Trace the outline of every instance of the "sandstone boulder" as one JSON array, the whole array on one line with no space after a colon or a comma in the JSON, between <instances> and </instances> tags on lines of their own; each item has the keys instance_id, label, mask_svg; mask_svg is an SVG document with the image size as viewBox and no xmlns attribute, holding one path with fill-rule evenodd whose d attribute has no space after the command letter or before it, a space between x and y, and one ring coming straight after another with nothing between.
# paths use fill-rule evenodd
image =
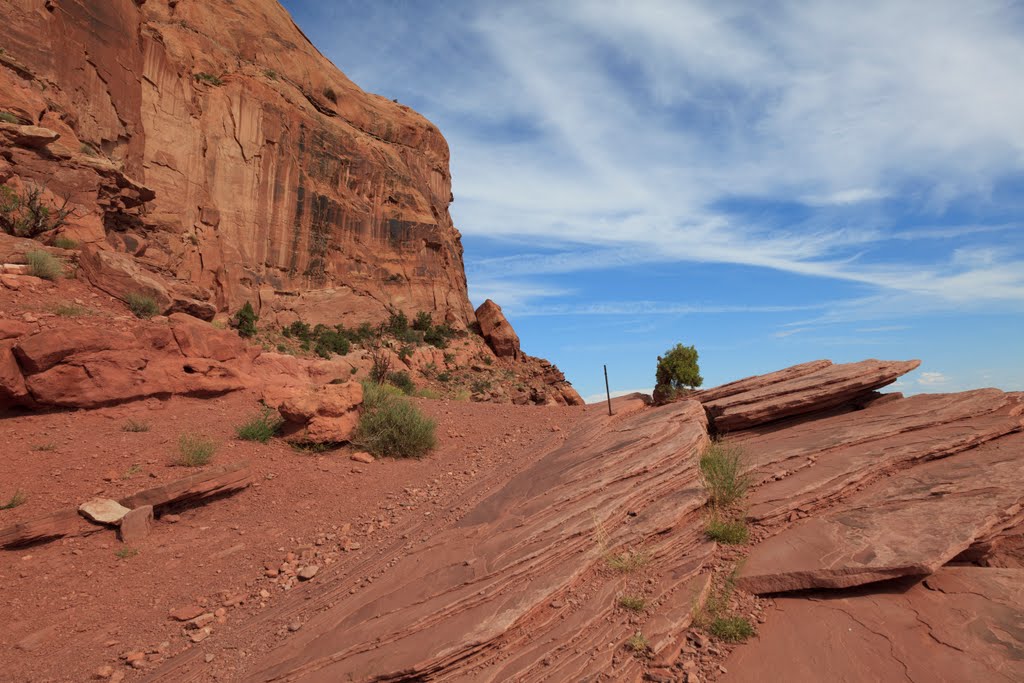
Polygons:
<instances>
[{"instance_id":1,"label":"sandstone boulder","mask_svg":"<svg viewBox=\"0 0 1024 683\"><path fill-rule=\"evenodd\" d=\"M154 517L153 507L149 505L144 505L135 508L126 513L121 519L118 531L120 540L125 543L136 543L145 539L150 533Z\"/></svg>"},{"instance_id":2,"label":"sandstone boulder","mask_svg":"<svg viewBox=\"0 0 1024 683\"><path fill-rule=\"evenodd\" d=\"M514 330L503 314L502 309L493 300L487 299L476 311L476 317L484 337L490 347L498 357L518 358L520 353L520 341Z\"/></svg>"},{"instance_id":3,"label":"sandstone boulder","mask_svg":"<svg viewBox=\"0 0 1024 683\"><path fill-rule=\"evenodd\" d=\"M336 443L348 441L354 432L359 419L359 409L363 402L362 385L355 380L343 383L322 385L317 387L286 387L274 384L264 390L264 402L269 406L277 409L289 424L286 428L287 437L296 441L318 443Z\"/></svg>"},{"instance_id":4,"label":"sandstone boulder","mask_svg":"<svg viewBox=\"0 0 1024 683\"><path fill-rule=\"evenodd\" d=\"M701 393L695 397L703 403L716 430L724 432L747 428L795 416L825 411L863 398L875 390L892 383L902 375L915 369L920 365L920 361L880 361L872 359L855 363L832 365L827 361L805 364L759 378L753 377Z\"/></svg>"}]
</instances>

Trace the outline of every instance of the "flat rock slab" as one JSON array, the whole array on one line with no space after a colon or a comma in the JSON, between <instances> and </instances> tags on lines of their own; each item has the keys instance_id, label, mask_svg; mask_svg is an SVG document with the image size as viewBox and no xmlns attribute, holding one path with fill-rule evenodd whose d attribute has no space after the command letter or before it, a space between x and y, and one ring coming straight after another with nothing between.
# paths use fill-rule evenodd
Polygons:
<instances>
[{"instance_id":1,"label":"flat rock slab","mask_svg":"<svg viewBox=\"0 0 1024 683\"><path fill-rule=\"evenodd\" d=\"M902 375L915 369L920 365L920 361L883 361L871 359L855 363L826 366L806 373L813 364L794 367L772 375L780 381L760 382L754 377L743 381L749 389L721 396L720 390L714 389L697 398L702 401L715 428L722 432L739 430L803 414L825 411L870 395L872 391L892 383Z\"/></svg>"},{"instance_id":2,"label":"flat rock slab","mask_svg":"<svg viewBox=\"0 0 1024 683\"><path fill-rule=\"evenodd\" d=\"M963 682L968 681L1005 682L1024 680L1024 570L969 567L946 567L916 585L889 585L884 589L855 589L839 594L820 594L777 598L757 638L734 650L725 663L727 674L718 680L733 683L767 680L801 683L879 681Z\"/></svg>"},{"instance_id":3,"label":"flat rock slab","mask_svg":"<svg viewBox=\"0 0 1024 683\"><path fill-rule=\"evenodd\" d=\"M930 574L994 530L1014 525L1024 498L1024 433L1014 433L948 458L931 461L882 480L843 502L838 508L821 517L808 519L757 545L739 571L736 584L753 593L768 593L821 587L836 588L852 586L901 576Z\"/></svg>"},{"instance_id":4,"label":"flat rock slab","mask_svg":"<svg viewBox=\"0 0 1024 683\"><path fill-rule=\"evenodd\" d=\"M78 509L81 514L91 521L102 524L115 526L119 524L123 517L131 510L114 500L102 498L94 498L80 505Z\"/></svg>"}]
</instances>

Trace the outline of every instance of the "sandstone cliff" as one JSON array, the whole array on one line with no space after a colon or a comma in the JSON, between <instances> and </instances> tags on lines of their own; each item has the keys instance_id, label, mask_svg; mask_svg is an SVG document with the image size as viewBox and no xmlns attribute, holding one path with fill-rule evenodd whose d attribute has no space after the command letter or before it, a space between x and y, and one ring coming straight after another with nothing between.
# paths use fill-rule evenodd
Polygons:
<instances>
[{"instance_id":1,"label":"sandstone cliff","mask_svg":"<svg viewBox=\"0 0 1024 683\"><path fill-rule=\"evenodd\" d=\"M235 310L246 301L285 323L297 317L313 322L356 322L384 317L389 306L411 313L425 309L462 328L474 319L467 297L460 239L447 210L452 197L448 145L436 127L409 108L357 88L309 43L282 7L269 0L239 0L233 3L27 0L0 5L5 32L0 55L0 111L38 128L30 144L16 144L10 132L0 165L0 183L12 177L46 186L53 195L70 197L75 213L66 232L76 241L103 244L135 256L144 267L186 286L191 297L212 302L220 310ZM25 139L17 124L6 125Z\"/></svg>"},{"instance_id":2,"label":"sandstone cliff","mask_svg":"<svg viewBox=\"0 0 1024 683\"><path fill-rule=\"evenodd\" d=\"M275 0L238 0L228 3L164 0L157 1L22 0L0 3L0 153L0 190L17 193L41 187L44 203L70 209L65 225L38 238L48 243L75 244L79 278L123 302L140 293L154 300L161 314L186 313L207 320L222 320L251 302L271 337L292 322L348 326L385 321L393 313L430 312L433 321L461 333L471 328L477 317L468 299L461 240L448 212L452 196L448 145L438 129L410 108L360 89L320 54ZM556 367L518 352L507 364L509 387L476 392L478 400L581 403ZM470 334L465 355L497 356L480 336Z\"/></svg>"}]
</instances>

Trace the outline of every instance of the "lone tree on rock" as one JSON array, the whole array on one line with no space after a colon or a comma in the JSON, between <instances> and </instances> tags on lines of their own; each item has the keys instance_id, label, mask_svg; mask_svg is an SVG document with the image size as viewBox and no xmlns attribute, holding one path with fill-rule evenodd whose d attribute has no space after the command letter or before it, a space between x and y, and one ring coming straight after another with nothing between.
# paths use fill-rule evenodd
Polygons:
<instances>
[{"instance_id":1,"label":"lone tree on rock","mask_svg":"<svg viewBox=\"0 0 1024 683\"><path fill-rule=\"evenodd\" d=\"M698 353L694 346L685 346L679 343L666 352L664 356L659 356L656 371L656 385L653 396L656 403L662 404L674 400L687 391L702 385L703 379L699 373L698 358Z\"/></svg>"}]
</instances>

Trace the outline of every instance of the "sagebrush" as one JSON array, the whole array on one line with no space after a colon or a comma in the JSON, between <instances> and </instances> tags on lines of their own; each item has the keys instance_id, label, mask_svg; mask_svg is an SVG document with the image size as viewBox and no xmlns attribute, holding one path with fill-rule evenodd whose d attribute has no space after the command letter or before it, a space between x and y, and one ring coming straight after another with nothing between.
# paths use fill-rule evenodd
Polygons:
<instances>
[{"instance_id":1,"label":"sagebrush","mask_svg":"<svg viewBox=\"0 0 1024 683\"><path fill-rule=\"evenodd\" d=\"M353 443L375 456L406 457L421 458L436 445L435 422L421 413L409 400L395 395L395 390L369 381L363 383L364 398L363 411L352 439Z\"/></svg>"}]
</instances>

